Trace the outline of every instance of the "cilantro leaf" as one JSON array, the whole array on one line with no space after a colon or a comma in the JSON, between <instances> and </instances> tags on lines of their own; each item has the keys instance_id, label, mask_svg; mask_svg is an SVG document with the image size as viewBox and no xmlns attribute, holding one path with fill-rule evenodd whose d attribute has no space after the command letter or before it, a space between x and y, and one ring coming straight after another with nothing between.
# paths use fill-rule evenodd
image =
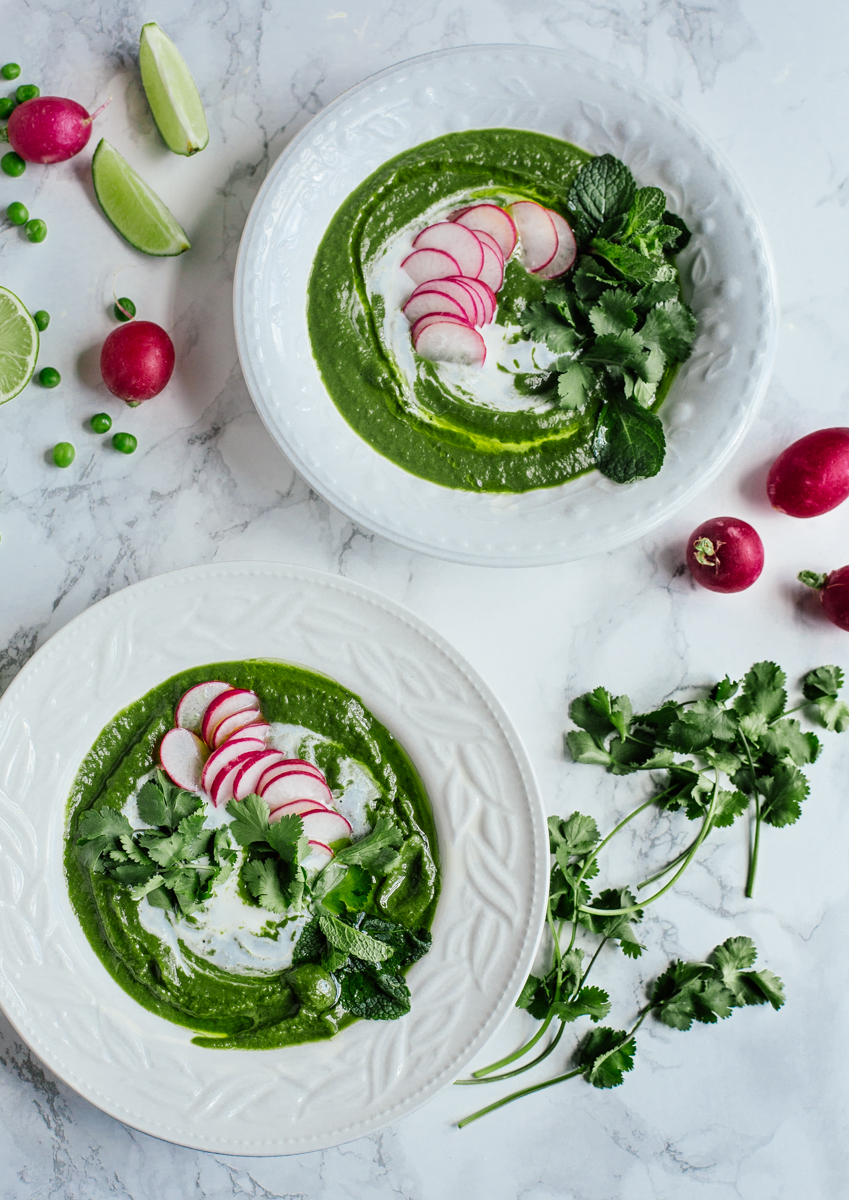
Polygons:
<instances>
[{"instance_id":1,"label":"cilantro leaf","mask_svg":"<svg viewBox=\"0 0 849 1200\"><path fill-rule=\"evenodd\" d=\"M591 1031L579 1046L576 1055L577 1065L584 1068L584 1077L597 1088L609 1088L617 1086L623 1082L624 1074L632 1070L636 1046L634 1040L623 1031L602 1027Z\"/></svg>"},{"instance_id":2,"label":"cilantro leaf","mask_svg":"<svg viewBox=\"0 0 849 1200\"><path fill-rule=\"evenodd\" d=\"M821 697L814 702L814 707L823 726L830 731L841 733L849 730L849 706L843 701L834 699L830 697Z\"/></svg>"},{"instance_id":3,"label":"cilantro leaf","mask_svg":"<svg viewBox=\"0 0 849 1200\"><path fill-rule=\"evenodd\" d=\"M784 1002L783 984L778 977L767 971L754 972L750 969L756 961L757 951L751 939L744 937L729 938L714 950L710 957L723 984L731 993L737 1006L760 1004L768 1002L777 1010Z\"/></svg>"},{"instance_id":4,"label":"cilantro leaf","mask_svg":"<svg viewBox=\"0 0 849 1200\"><path fill-rule=\"evenodd\" d=\"M598 304L589 312L589 319L597 335L616 334L632 330L636 326L635 297L627 290L615 288L604 292L598 299Z\"/></svg>"},{"instance_id":5,"label":"cilantro leaf","mask_svg":"<svg viewBox=\"0 0 849 1200\"><path fill-rule=\"evenodd\" d=\"M556 1016L564 1022L572 1022L582 1016L588 1016L595 1023L604 1018L608 1015L611 1007L609 996L604 990L596 987L586 987L581 988L574 1000L554 1002L553 1009Z\"/></svg>"},{"instance_id":6,"label":"cilantro leaf","mask_svg":"<svg viewBox=\"0 0 849 1200\"><path fill-rule=\"evenodd\" d=\"M103 873L105 869L101 856L112 849L120 847L121 835L132 835L132 828L126 816L112 808L106 807L99 810L89 810L83 814L79 824L77 844L79 862L83 867L96 873Z\"/></svg>"},{"instance_id":7,"label":"cilantro leaf","mask_svg":"<svg viewBox=\"0 0 849 1200\"><path fill-rule=\"evenodd\" d=\"M665 435L659 418L633 401L623 398L610 398L600 413L594 437L593 448L599 470L607 477L618 483L627 483L656 475L662 466L665 450Z\"/></svg>"},{"instance_id":8,"label":"cilantro leaf","mask_svg":"<svg viewBox=\"0 0 849 1200\"><path fill-rule=\"evenodd\" d=\"M258 795L252 794L240 801L232 800L226 805L226 810L234 819L230 826L230 832L239 845L248 846L257 843L267 843L270 826L268 805Z\"/></svg>"},{"instance_id":9,"label":"cilantro leaf","mask_svg":"<svg viewBox=\"0 0 849 1200\"><path fill-rule=\"evenodd\" d=\"M303 819L298 815L292 814L284 816L274 823L269 822L266 838L267 842L277 853L284 862L296 865L308 851L306 838L303 832Z\"/></svg>"},{"instance_id":10,"label":"cilantro leaf","mask_svg":"<svg viewBox=\"0 0 849 1200\"><path fill-rule=\"evenodd\" d=\"M696 328L696 320L691 310L677 299L671 299L658 305L650 311L643 326L639 332L642 341L647 345L657 347L666 358L673 362L684 362L689 355Z\"/></svg>"},{"instance_id":11,"label":"cilantro leaf","mask_svg":"<svg viewBox=\"0 0 849 1200\"><path fill-rule=\"evenodd\" d=\"M363 838L338 851L334 861L341 864L356 864L376 875L386 871L397 856L396 851L403 845L404 837L402 831L389 818L379 817L371 832Z\"/></svg>"},{"instance_id":12,"label":"cilantro leaf","mask_svg":"<svg viewBox=\"0 0 849 1200\"><path fill-rule=\"evenodd\" d=\"M801 814L801 805L809 793L809 785L805 777L795 766L779 763L774 769L771 775L759 780L759 789L763 797L762 819L769 824L778 827L795 823Z\"/></svg>"},{"instance_id":13,"label":"cilantro leaf","mask_svg":"<svg viewBox=\"0 0 849 1200\"><path fill-rule=\"evenodd\" d=\"M290 902L289 894L281 884L275 861L271 859L261 860L255 859L245 864L242 869L241 876L250 893L264 907L273 912L281 914L287 912Z\"/></svg>"},{"instance_id":14,"label":"cilantro leaf","mask_svg":"<svg viewBox=\"0 0 849 1200\"><path fill-rule=\"evenodd\" d=\"M601 839L595 819L574 811L566 820L553 815L548 818L549 840L552 853L565 853L566 856L579 855L583 856L591 852Z\"/></svg>"},{"instance_id":15,"label":"cilantro leaf","mask_svg":"<svg viewBox=\"0 0 849 1200\"><path fill-rule=\"evenodd\" d=\"M760 745L763 750L778 759L788 759L798 767L815 762L821 750L821 744L815 734L802 731L798 721L785 718L772 723L760 739Z\"/></svg>"},{"instance_id":16,"label":"cilantro leaf","mask_svg":"<svg viewBox=\"0 0 849 1200\"><path fill-rule=\"evenodd\" d=\"M712 741L729 742L735 737L738 727L733 715L721 705L711 699L700 699L686 710L682 709L677 719L670 725L667 736L667 741L672 748L682 753L693 753L703 749Z\"/></svg>"},{"instance_id":17,"label":"cilantro leaf","mask_svg":"<svg viewBox=\"0 0 849 1200\"><path fill-rule=\"evenodd\" d=\"M572 700L569 709L569 716L579 727L588 731L597 742L601 743L610 733L617 732L624 738L629 730L633 712L629 697L625 695L615 697L604 688L599 687Z\"/></svg>"},{"instance_id":18,"label":"cilantro leaf","mask_svg":"<svg viewBox=\"0 0 849 1200\"><path fill-rule=\"evenodd\" d=\"M550 1002L545 987L545 980L531 974L526 981L516 1002L516 1007L530 1011L531 1016L538 1020L543 1020L547 1014Z\"/></svg>"},{"instance_id":19,"label":"cilantro leaf","mask_svg":"<svg viewBox=\"0 0 849 1200\"><path fill-rule=\"evenodd\" d=\"M138 793L137 804L139 815L142 821L151 826L164 826L167 822L167 809L163 792L161 788L150 779L143 786Z\"/></svg>"},{"instance_id":20,"label":"cilantro leaf","mask_svg":"<svg viewBox=\"0 0 849 1200\"><path fill-rule=\"evenodd\" d=\"M709 1008L704 1015L699 1001L705 978L711 975L711 968L708 964L683 962L675 960L657 980L650 994L650 1001L657 1015L665 1024L683 1031L689 1030L694 1019L700 1020L706 1017L708 1021L716 1019ZM733 998L729 990L728 998L733 1004ZM726 1014L730 1013L730 1006L726 1004Z\"/></svg>"},{"instance_id":21,"label":"cilantro leaf","mask_svg":"<svg viewBox=\"0 0 849 1200\"><path fill-rule=\"evenodd\" d=\"M532 340L544 343L556 354L569 354L578 348L582 339L572 327L564 321L560 314L543 302L533 302L525 311L522 329Z\"/></svg>"},{"instance_id":22,"label":"cilantro leaf","mask_svg":"<svg viewBox=\"0 0 849 1200\"><path fill-rule=\"evenodd\" d=\"M592 159L583 166L576 176L567 199L568 206L574 216L578 234L581 239L591 238L598 231L611 237L620 231L634 199L636 187L632 174L625 164L610 154L605 154Z\"/></svg>"},{"instance_id":23,"label":"cilantro leaf","mask_svg":"<svg viewBox=\"0 0 849 1200\"><path fill-rule=\"evenodd\" d=\"M646 355L641 338L628 329L618 333L605 333L597 337L592 348L585 350L582 357L582 362L592 362L631 371L641 376L645 369Z\"/></svg>"},{"instance_id":24,"label":"cilantro leaf","mask_svg":"<svg viewBox=\"0 0 849 1200\"><path fill-rule=\"evenodd\" d=\"M804 676L802 689L804 697L810 701L815 701L822 697L836 699L844 681L844 673L842 669L833 665L818 668L809 672Z\"/></svg>"},{"instance_id":25,"label":"cilantro leaf","mask_svg":"<svg viewBox=\"0 0 849 1200\"><path fill-rule=\"evenodd\" d=\"M599 746L596 740L586 731L568 731L565 740L571 757L574 762L589 765L598 765L610 767L614 761L611 756L604 748Z\"/></svg>"},{"instance_id":26,"label":"cilantro leaf","mask_svg":"<svg viewBox=\"0 0 849 1200\"><path fill-rule=\"evenodd\" d=\"M713 825L720 827L730 827L736 819L747 811L751 802L749 796L738 790L731 791L718 789L714 808Z\"/></svg>"},{"instance_id":27,"label":"cilantro leaf","mask_svg":"<svg viewBox=\"0 0 849 1200\"><path fill-rule=\"evenodd\" d=\"M342 867L337 881L326 891L322 891L320 897L315 889L313 893L333 913L340 915L344 912L355 914L363 911L370 897L374 887L374 879L362 868L353 864L349 867ZM321 878L328 873L324 871Z\"/></svg>"},{"instance_id":28,"label":"cilantro leaf","mask_svg":"<svg viewBox=\"0 0 849 1200\"><path fill-rule=\"evenodd\" d=\"M787 700L787 695L784 685L787 676L776 664L766 661L754 664L744 678L741 693L737 698L734 705L735 710L742 715L756 714L762 716L767 723L783 715Z\"/></svg>"},{"instance_id":29,"label":"cilantro leaf","mask_svg":"<svg viewBox=\"0 0 849 1200\"><path fill-rule=\"evenodd\" d=\"M557 381L557 391L560 407L566 409L581 410L585 405L590 391L594 383L594 375L590 369L576 361L569 363L559 375Z\"/></svg>"}]
</instances>

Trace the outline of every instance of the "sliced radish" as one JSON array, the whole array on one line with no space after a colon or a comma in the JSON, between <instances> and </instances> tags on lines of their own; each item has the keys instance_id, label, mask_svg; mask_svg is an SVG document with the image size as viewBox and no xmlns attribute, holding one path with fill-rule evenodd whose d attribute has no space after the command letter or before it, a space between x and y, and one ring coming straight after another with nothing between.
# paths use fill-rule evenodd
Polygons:
<instances>
[{"instance_id":1,"label":"sliced radish","mask_svg":"<svg viewBox=\"0 0 849 1200\"><path fill-rule=\"evenodd\" d=\"M422 291L418 288L411 298L403 307L403 311L408 320L412 324L422 316L438 313L443 316L450 316L457 317L470 324L470 320L464 307L458 302L441 291Z\"/></svg>"},{"instance_id":2,"label":"sliced radish","mask_svg":"<svg viewBox=\"0 0 849 1200\"><path fill-rule=\"evenodd\" d=\"M249 727L269 727L267 722L257 721L258 710L254 708L248 708L237 712L221 721L215 728L212 735L214 749L219 746L236 734Z\"/></svg>"},{"instance_id":3,"label":"sliced radish","mask_svg":"<svg viewBox=\"0 0 849 1200\"><path fill-rule=\"evenodd\" d=\"M212 780L209 790L210 797L215 807L226 803L235 798L235 783L242 769L259 754L265 753L265 750L250 749L245 750L228 764L222 766Z\"/></svg>"},{"instance_id":4,"label":"sliced radish","mask_svg":"<svg viewBox=\"0 0 849 1200\"><path fill-rule=\"evenodd\" d=\"M243 800L246 796L256 792L258 782L263 773L272 765L281 761L283 757L279 751L271 750L263 750L255 753L245 760L233 782L233 797L237 800Z\"/></svg>"},{"instance_id":5,"label":"sliced radish","mask_svg":"<svg viewBox=\"0 0 849 1200\"><path fill-rule=\"evenodd\" d=\"M552 210L547 210L549 216L555 227L558 237L558 245L556 253L550 262L536 272L542 279L553 279L559 277L571 268L577 256L577 244L572 230L567 221L558 213Z\"/></svg>"},{"instance_id":6,"label":"sliced radish","mask_svg":"<svg viewBox=\"0 0 849 1200\"><path fill-rule=\"evenodd\" d=\"M327 810L320 813L309 813L302 816L304 833L309 840L317 840L327 845L344 838L350 838L352 827L349 821L342 815L334 811Z\"/></svg>"},{"instance_id":7,"label":"sliced radish","mask_svg":"<svg viewBox=\"0 0 849 1200\"><path fill-rule=\"evenodd\" d=\"M470 326L451 319L423 317L414 328L414 348L417 354L428 360L454 363L469 366L482 367L486 357L486 346L480 334Z\"/></svg>"},{"instance_id":8,"label":"sliced radish","mask_svg":"<svg viewBox=\"0 0 849 1200\"><path fill-rule=\"evenodd\" d=\"M418 286L412 294L411 299L423 294L436 292L449 298L459 305L470 324L478 324L478 312L482 321L484 313L474 295L461 283L453 279L444 279L436 281L429 281Z\"/></svg>"},{"instance_id":9,"label":"sliced radish","mask_svg":"<svg viewBox=\"0 0 849 1200\"><path fill-rule=\"evenodd\" d=\"M493 319L497 308L497 302L495 294L491 288L482 279L470 279L462 276L461 281L464 286L476 296L478 301L483 307L484 313L482 323L488 323Z\"/></svg>"},{"instance_id":10,"label":"sliced radish","mask_svg":"<svg viewBox=\"0 0 849 1200\"><path fill-rule=\"evenodd\" d=\"M557 232L548 211L541 205L532 201L520 201L510 205L510 213L516 225L521 241L521 260L529 272L537 272L550 263L556 254L558 243Z\"/></svg>"},{"instance_id":11,"label":"sliced radish","mask_svg":"<svg viewBox=\"0 0 849 1200\"><path fill-rule=\"evenodd\" d=\"M448 277L459 276L462 272L457 262L450 254L438 249L415 250L402 262L401 266L413 280L417 284Z\"/></svg>"},{"instance_id":12,"label":"sliced radish","mask_svg":"<svg viewBox=\"0 0 849 1200\"><path fill-rule=\"evenodd\" d=\"M321 805L332 805L332 794L326 783L307 772L292 773L274 779L263 787L261 794L268 804L270 809L274 809L290 800L312 800Z\"/></svg>"},{"instance_id":13,"label":"sliced radish","mask_svg":"<svg viewBox=\"0 0 849 1200\"><path fill-rule=\"evenodd\" d=\"M163 769L169 777L179 788L190 791L200 791L201 772L210 752L203 741L187 728L176 727L169 730L162 739L159 750L160 762Z\"/></svg>"},{"instance_id":14,"label":"sliced radish","mask_svg":"<svg viewBox=\"0 0 849 1200\"><path fill-rule=\"evenodd\" d=\"M493 292L497 292L502 286L504 274L504 260L497 242L482 230L479 237L484 253L484 263L477 277L491 288Z\"/></svg>"},{"instance_id":15,"label":"sliced radish","mask_svg":"<svg viewBox=\"0 0 849 1200\"><path fill-rule=\"evenodd\" d=\"M458 264L460 269L456 274L476 277L483 266L484 256L481 244L475 233L463 225L448 221L429 226L416 236L413 242L414 250L432 249L442 251L450 255Z\"/></svg>"},{"instance_id":16,"label":"sliced radish","mask_svg":"<svg viewBox=\"0 0 849 1200\"><path fill-rule=\"evenodd\" d=\"M450 219L478 233L482 231L488 233L498 244L505 261L509 258L516 246L517 236L516 226L508 211L493 204L485 203L464 208L455 213Z\"/></svg>"},{"instance_id":17,"label":"sliced radish","mask_svg":"<svg viewBox=\"0 0 849 1200\"><path fill-rule=\"evenodd\" d=\"M286 815L297 815L302 816L313 813L318 813L330 810L328 806L320 804L312 800L301 800L289 801L272 809L270 815L270 819L277 820Z\"/></svg>"},{"instance_id":18,"label":"sliced radish","mask_svg":"<svg viewBox=\"0 0 849 1200\"><path fill-rule=\"evenodd\" d=\"M222 693L212 700L207 709L202 721L201 732L204 740L211 744L214 731L223 720L236 713L252 709L258 713L260 706L259 698L251 690L232 688Z\"/></svg>"},{"instance_id":19,"label":"sliced radish","mask_svg":"<svg viewBox=\"0 0 849 1200\"><path fill-rule=\"evenodd\" d=\"M328 846L321 842L313 840L309 840L310 853L303 859L301 864L307 872L316 873L323 869L334 856L333 850Z\"/></svg>"},{"instance_id":20,"label":"sliced radish","mask_svg":"<svg viewBox=\"0 0 849 1200\"><path fill-rule=\"evenodd\" d=\"M204 790L210 793L212 784L216 776L223 768L228 767L241 755L251 751L265 749L265 743L258 738L235 738L211 753L205 764L201 779L201 783Z\"/></svg>"},{"instance_id":21,"label":"sliced radish","mask_svg":"<svg viewBox=\"0 0 849 1200\"><path fill-rule=\"evenodd\" d=\"M262 789L278 778L295 773L301 773L291 767L283 765L277 764L268 767L259 780L256 788L257 794L262 794ZM303 773L312 775L322 783L326 783L324 776L317 771L305 771Z\"/></svg>"},{"instance_id":22,"label":"sliced radish","mask_svg":"<svg viewBox=\"0 0 849 1200\"><path fill-rule=\"evenodd\" d=\"M231 690L232 685L219 681L208 681L194 686L183 695L177 705L175 716L175 725L189 730L199 734L203 717L211 701L224 692Z\"/></svg>"}]
</instances>

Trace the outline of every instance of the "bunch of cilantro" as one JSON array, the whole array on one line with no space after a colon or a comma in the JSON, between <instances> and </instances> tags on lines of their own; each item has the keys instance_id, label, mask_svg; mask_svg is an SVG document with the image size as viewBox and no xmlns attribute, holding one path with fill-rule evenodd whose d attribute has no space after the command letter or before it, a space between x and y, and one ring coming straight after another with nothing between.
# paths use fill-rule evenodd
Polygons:
<instances>
[{"instance_id":1,"label":"bunch of cilantro","mask_svg":"<svg viewBox=\"0 0 849 1200\"><path fill-rule=\"evenodd\" d=\"M176 788L162 770L157 770L156 779L145 783L138 794L138 816L152 828L135 831L125 815L108 806L87 811L80 820L77 843L79 863L95 874L104 874L128 888L133 899L139 901L145 896L150 904L186 916L197 910L211 894L213 886L227 878L233 869L237 855L226 829L212 830L204 827L203 802L199 796Z\"/></svg>"},{"instance_id":2,"label":"bunch of cilantro","mask_svg":"<svg viewBox=\"0 0 849 1200\"><path fill-rule=\"evenodd\" d=\"M656 475L666 454L663 426L653 411L678 365L688 358L695 334L696 318L682 299L678 273L671 259L689 243L691 234L682 220L667 210L663 191L655 187L638 188L628 167L608 153L586 163L576 177L567 200L579 249L575 266L566 279L547 288L542 300L530 304L523 313L523 332L558 355L555 366L536 383L535 391L555 396L562 407L580 412L590 408L598 413L592 442L597 469L616 482L625 483Z\"/></svg>"},{"instance_id":3,"label":"bunch of cilantro","mask_svg":"<svg viewBox=\"0 0 849 1200\"><path fill-rule=\"evenodd\" d=\"M506 1080L534 1067L554 1052L567 1026L585 1016L595 1025L607 1016L612 1005L607 992L586 982L605 945L616 944L627 958L640 957L643 949L634 930L646 907L666 893L689 866L710 831L752 811L754 827L746 892L752 895L762 823L781 826L796 822L809 789L801 767L816 760L821 748L815 733L803 731L791 713L802 710L821 727L841 733L849 729L849 708L838 696L844 676L837 666L820 667L803 677L801 702L788 710L784 674L774 663L756 663L739 684L726 677L698 701L666 702L653 712L635 715L629 698L598 688L573 700L569 714L579 729L567 734L567 745L574 761L599 765L618 775L641 770L666 773L657 790L602 838L594 818L579 813L548 819L552 862L547 912L552 964L543 976L530 975L516 1004L542 1023L533 1037L516 1051L459 1083L467 1085ZM777 1010L784 1002L783 984L771 971L753 969L758 952L749 938L733 937L715 948L705 961L672 963L649 990L648 999L630 1030L594 1028L576 1045L571 1070L506 1096L460 1122L461 1126L525 1095L580 1075L596 1087L616 1087L633 1067L636 1031L650 1013L671 1027L685 1031L695 1022L714 1024L738 1007L768 1003ZM604 888L593 897L589 884L599 873L598 856L607 844L640 813L654 804L666 812L681 809L702 825L688 849L634 888ZM524 1065L503 1071L528 1055L554 1023L558 1028L543 1051ZM653 895L639 902L634 894L674 870L672 878ZM579 931L599 939L590 959L577 943ZM720 786L725 776L732 787Z\"/></svg>"}]
</instances>

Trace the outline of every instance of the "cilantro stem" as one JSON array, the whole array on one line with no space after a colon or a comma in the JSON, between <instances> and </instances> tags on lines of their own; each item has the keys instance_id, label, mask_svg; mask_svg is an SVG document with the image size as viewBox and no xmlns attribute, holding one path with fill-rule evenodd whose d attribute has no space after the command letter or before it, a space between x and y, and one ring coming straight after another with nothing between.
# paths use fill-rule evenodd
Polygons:
<instances>
[{"instance_id":1,"label":"cilantro stem","mask_svg":"<svg viewBox=\"0 0 849 1200\"><path fill-rule=\"evenodd\" d=\"M755 807L755 823L750 852L745 892L746 898L752 898L758 862L762 813L755 769L748 740L744 732L740 728L740 735L745 747L751 773Z\"/></svg>"},{"instance_id":2,"label":"cilantro stem","mask_svg":"<svg viewBox=\"0 0 849 1200\"><path fill-rule=\"evenodd\" d=\"M474 1121L522 1097L558 1084L582 1074L585 1068L579 1067L569 1072L515 1092L475 1112L457 1123L458 1128L462 1128Z\"/></svg>"},{"instance_id":3,"label":"cilantro stem","mask_svg":"<svg viewBox=\"0 0 849 1200\"><path fill-rule=\"evenodd\" d=\"M678 855L661 869L638 885L636 890L640 890L664 876L686 857L695 843L692 843L687 847Z\"/></svg>"},{"instance_id":4,"label":"cilantro stem","mask_svg":"<svg viewBox=\"0 0 849 1200\"><path fill-rule=\"evenodd\" d=\"M625 915L639 911L654 902L670 890L688 867L710 829L712 823L718 791L718 772L717 777L708 811L699 833L689 849L682 865L668 883L651 897L635 905L616 909L598 909L583 905L579 906L579 911L595 915L606 916Z\"/></svg>"},{"instance_id":5,"label":"cilantro stem","mask_svg":"<svg viewBox=\"0 0 849 1200\"><path fill-rule=\"evenodd\" d=\"M490 1075L479 1077L482 1072L474 1072L472 1078L456 1080L454 1085L475 1085L501 1081L514 1077L529 1070L540 1063L551 1054L558 1044L566 1027L565 1023L561 1021L560 1027L554 1037L544 1051L530 1062L511 1071L496 1075Z\"/></svg>"},{"instance_id":6,"label":"cilantro stem","mask_svg":"<svg viewBox=\"0 0 849 1200\"><path fill-rule=\"evenodd\" d=\"M472 1073L475 1080L481 1079L504 1067L509 1065L521 1058L531 1050L541 1039L550 1025L554 1015L553 1006L560 998L562 956L561 952L558 932L551 911L550 897L547 904L547 923L551 931L554 944L554 960L557 973L557 980L552 1004L541 1026L530 1040L509 1055L496 1062L478 1070Z\"/></svg>"}]
</instances>

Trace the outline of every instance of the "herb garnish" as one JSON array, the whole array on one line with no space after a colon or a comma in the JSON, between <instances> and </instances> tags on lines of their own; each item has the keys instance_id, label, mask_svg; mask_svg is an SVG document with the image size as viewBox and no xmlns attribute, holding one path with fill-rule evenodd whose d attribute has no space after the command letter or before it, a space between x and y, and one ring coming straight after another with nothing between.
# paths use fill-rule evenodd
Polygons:
<instances>
[{"instance_id":1,"label":"herb garnish","mask_svg":"<svg viewBox=\"0 0 849 1200\"><path fill-rule=\"evenodd\" d=\"M599 471L620 484L652 476L660 470L666 449L662 423L651 409L658 400L658 389L666 372L687 359L695 334L695 316L683 301L673 257L688 244L691 234L682 220L666 210L664 192L654 187L638 188L628 167L607 153L586 163L576 177L567 201L581 252L569 276L546 289L543 299L529 305L522 315L525 335L546 345L558 357L544 390L556 389L560 407L581 411L592 403L599 408L592 448Z\"/></svg>"},{"instance_id":2,"label":"herb garnish","mask_svg":"<svg viewBox=\"0 0 849 1200\"><path fill-rule=\"evenodd\" d=\"M161 769L156 771L156 780L144 783L137 801L140 818L154 828L134 831L126 816L110 807L90 810L83 814L79 827L78 850L80 864L96 874L105 874L128 887L134 900L146 899L153 906L172 910L186 916L200 908L210 894L214 883L223 882L232 870L237 855L226 829L212 830L204 828L203 802L199 796L176 788Z\"/></svg>"},{"instance_id":3,"label":"herb garnish","mask_svg":"<svg viewBox=\"0 0 849 1200\"><path fill-rule=\"evenodd\" d=\"M703 698L684 702L669 701L649 713L634 715L630 699L598 688L573 700L569 712L578 729L566 734L572 760L602 766L618 776L639 771L666 772L659 788L602 838L593 817L578 813L548 819L552 864L547 911L552 963L545 975L529 977L516 1004L542 1023L533 1037L516 1051L459 1083L468 1085L509 1079L540 1063L554 1051L568 1025L585 1016L594 1024L607 1017L612 1003L604 989L586 985L588 977L605 944L616 943L627 957L639 957L643 949L633 929L646 907L666 893L687 869L712 828L730 825L747 811L754 814L746 895L753 891L762 823L778 827L796 822L809 789L801 767L816 760L822 746L814 733L804 731L790 713L801 711L827 730L849 731L849 706L838 698L844 675L837 666L822 666L803 677L801 702L788 710L784 671L771 662L756 663L739 684L726 677ZM753 969L758 952L749 938L734 936L715 948L706 961L674 962L656 980L630 1031L595 1028L576 1046L572 1070L508 1095L459 1122L460 1127L518 1098L580 1075L597 1087L616 1087L633 1067L636 1032L650 1012L673 1029L688 1030L694 1021L713 1025L737 1007L768 1003L777 1010L784 1002L783 984L771 971ZM702 821L696 839L678 856L635 888L603 889L593 898L588 883L599 874L598 854L633 819L654 804L664 811L683 809L689 818ZM559 1027L544 1050L525 1065L504 1071L528 1055L555 1021ZM584 949L576 944L580 929L600 939L586 965ZM672 873L668 882L646 899L635 898L646 887ZM733 785L720 787L723 776ZM564 946L564 929L571 931Z\"/></svg>"}]
</instances>

